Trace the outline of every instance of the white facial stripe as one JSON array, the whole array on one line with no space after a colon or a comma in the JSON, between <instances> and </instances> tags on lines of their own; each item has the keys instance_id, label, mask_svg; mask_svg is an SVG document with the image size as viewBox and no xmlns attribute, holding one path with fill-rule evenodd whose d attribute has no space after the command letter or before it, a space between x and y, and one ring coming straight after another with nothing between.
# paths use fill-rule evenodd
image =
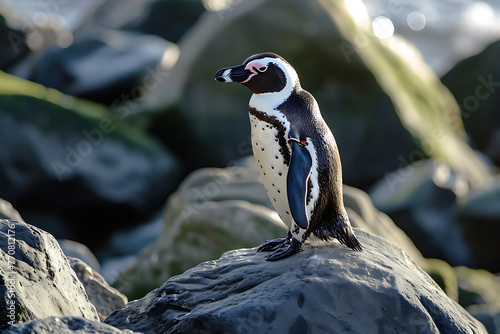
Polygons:
<instances>
[{"instance_id":1,"label":"white facial stripe","mask_svg":"<svg viewBox=\"0 0 500 334\"><path fill-rule=\"evenodd\" d=\"M222 76L225 80L225 82L232 82L232 78L231 80L230 75L231 69L226 69L228 70L225 70L223 74L222 75Z\"/></svg>"},{"instance_id":2,"label":"white facial stripe","mask_svg":"<svg viewBox=\"0 0 500 334\"><path fill-rule=\"evenodd\" d=\"M285 74L287 82L285 87L281 91L269 93L253 94L250 100L250 106L260 110L268 112L270 108L274 109L286 100L290 95L295 88L298 82L298 78L297 74L293 68L287 63L278 58L265 57L267 58L255 60L261 64L259 65L272 63L279 67ZM254 62L250 62L247 66L253 63Z\"/></svg>"}]
</instances>

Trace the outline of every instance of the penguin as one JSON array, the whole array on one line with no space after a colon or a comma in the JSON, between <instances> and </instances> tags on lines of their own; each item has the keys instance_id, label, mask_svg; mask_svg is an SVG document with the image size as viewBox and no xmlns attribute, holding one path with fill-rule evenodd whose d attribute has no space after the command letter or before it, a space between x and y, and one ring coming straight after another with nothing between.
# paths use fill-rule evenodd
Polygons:
<instances>
[{"instance_id":1,"label":"penguin","mask_svg":"<svg viewBox=\"0 0 500 334\"><path fill-rule=\"evenodd\" d=\"M240 65L219 69L215 75L215 80L222 82L232 82L241 83L253 93L250 99L248 112L250 117L252 149L265 188L271 202L281 219L289 229L285 238L265 241L257 250L272 252L265 257L270 261L280 260L297 253L308 238L313 237L328 241L334 238L354 251L363 251L353 231L343 203L341 160L334 136L322 117L318 104L313 96L301 87L296 71L285 59L274 53L267 52L250 56Z\"/></svg>"}]
</instances>

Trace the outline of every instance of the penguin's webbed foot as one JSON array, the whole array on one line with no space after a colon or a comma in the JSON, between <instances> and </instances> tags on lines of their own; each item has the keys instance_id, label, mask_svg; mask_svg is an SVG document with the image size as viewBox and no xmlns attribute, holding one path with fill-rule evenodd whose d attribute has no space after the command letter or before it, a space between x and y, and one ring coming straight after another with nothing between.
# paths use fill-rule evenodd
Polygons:
<instances>
[{"instance_id":1,"label":"penguin's webbed foot","mask_svg":"<svg viewBox=\"0 0 500 334\"><path fill-rule=\"evenodd\" d=\"M266 251L274 251L280 248L285 245L290 243L290 240L286 238L281 238L283 239L278 239L270 240L266 241L260 245L257 251L259 252Z\"/></svg>"},{"instance_id":2,"label":"penguin's webbed foot","mask_svg":"<svg viewBox=\"0 0 500 334\"><path fill-rule=\"evenodd\" d=\"M277 250L270 254L266 256L266 260L269 261L274 261L282 259L297 253L300 251L301 247L301 243L297 240L294 238L286 240L289 242L287 242L282 244Z\"/></svg>"},{"instance_id":3,"label":"penguin's webbed foot","mask_svg":"<svg viewBox=\"0 0 500 334\"><path fill-rule=\"evenodd\" d=\"M260 245L257 251L259 252L266 251L275 251L280 248L284 246L289 244L292 237L292 236L289 230L286 237L286 238L267 240Z\"/></svg>"}]
</instances>

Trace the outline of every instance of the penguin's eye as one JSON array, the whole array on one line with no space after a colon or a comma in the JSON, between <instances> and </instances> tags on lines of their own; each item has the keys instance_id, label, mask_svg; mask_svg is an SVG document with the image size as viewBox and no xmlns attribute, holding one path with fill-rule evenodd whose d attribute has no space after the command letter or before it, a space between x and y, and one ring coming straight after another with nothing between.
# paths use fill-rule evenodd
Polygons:
<instances>
[{"instance_id":1,"label":"penguin's eye","mask_svg":"<svg viewBox=\"0 0 500 334\"><path fill-rule=\"evenodd\" d=\"M261 66L263 67L255 68L257 71L262 73L263 72L267 70L267 66Z\"/></svg>"}]
</instances>

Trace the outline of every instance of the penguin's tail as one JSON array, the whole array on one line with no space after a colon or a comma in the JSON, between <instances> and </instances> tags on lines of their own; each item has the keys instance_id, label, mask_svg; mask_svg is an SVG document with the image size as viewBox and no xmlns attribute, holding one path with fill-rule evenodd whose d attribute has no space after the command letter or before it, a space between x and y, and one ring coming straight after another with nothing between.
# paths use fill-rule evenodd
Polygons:
<instances>
[{"instance_id":1,"label":"penguin's tail","mask_svg":"<svg viewBox=\"0 0 500 334\"><path fill-rule=\"evenodd\" d=\"M355 235L354 232L350 226L347 227L343 229L345 230L341 233L339 233L336 237L339 241L340 242L345 245L351 249L355 251L361 251L363 250L361 245Z\"/></svg>"},{"instance_id":2,"label":"penguin's tail","mask_svg":"<svg viewBox=\"0 0 500 334\"><path fill-rule=\"evenodd\" d=\"M321 230L313 233L321 239L327 241L332 238L336 238L339 242L345 245L351 249L355 251L363 251L362 247L360 243L356 237L353 230L347 217L345 219L341 219L338 221L330 225L324 226Z\"/></svg>"}]
</instances>

